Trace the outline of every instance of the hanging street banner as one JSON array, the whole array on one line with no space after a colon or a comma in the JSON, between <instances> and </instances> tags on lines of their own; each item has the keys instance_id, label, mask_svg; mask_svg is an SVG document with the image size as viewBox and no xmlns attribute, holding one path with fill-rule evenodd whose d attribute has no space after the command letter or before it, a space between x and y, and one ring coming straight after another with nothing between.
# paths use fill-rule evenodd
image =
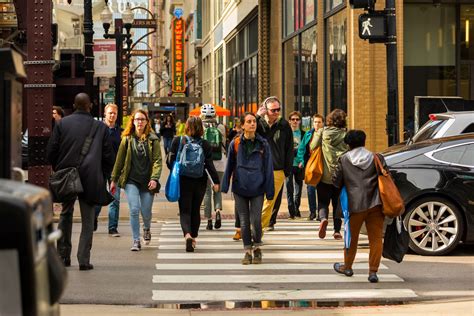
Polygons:
<instances>
[{"instance_id":1,"label":"hanging street banner","mask_svg":"<svg viewBox=\"0 0 474 316\"><path fill-rule=\"evenodd\" d=\"M186 85L185 82L185 42L185 22L182 16L182 9L178 8L175 11L175 16L172 21L172 86L172 90L173 94L184 94ZM180 9L181 11L177 10Z\"/></svg>"},{"instance_id":2,"label":"hanging street banner","mask_svg":"<svg viewBox=\"0 0 474 316\"><path fill-rule=\"evenodd\" d=\"M110 78L116 76L116 44L115 40L101 39L94 39L94 77L99 77Z\"/></svg>"},{"instance_id":3,"label":"hanging street banner","mask_svg":"<svg viewBox=\"0 0 474 316\"><path fill-rule=\"evenodd\" d=\"M122 65L122 88L121 86L122 92L122 113L123 117L127 116L129 113L129 100L128 102L129 95L128 97L129 89L129 67L127 66L125 53L122 58L123 58Z\"/></svg>"}]
</instances>

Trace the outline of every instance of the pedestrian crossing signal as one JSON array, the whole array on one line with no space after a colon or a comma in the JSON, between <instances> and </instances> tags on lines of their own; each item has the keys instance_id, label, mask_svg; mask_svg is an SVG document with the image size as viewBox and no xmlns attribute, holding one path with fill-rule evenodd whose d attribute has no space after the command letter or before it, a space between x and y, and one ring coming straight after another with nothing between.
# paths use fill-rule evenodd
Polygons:
<instances>
[{"instance_id":1,"label":"pedestrian crossing signal","mask_svg":"<svg viewBox=\"0 0 474 316\"><path fill-rule=\"evenodd\" d=\"M353 9L357 9L362 8L365 10L374 10L376 0L350 0L350 4Z\"/></svg>"}]
</instances>

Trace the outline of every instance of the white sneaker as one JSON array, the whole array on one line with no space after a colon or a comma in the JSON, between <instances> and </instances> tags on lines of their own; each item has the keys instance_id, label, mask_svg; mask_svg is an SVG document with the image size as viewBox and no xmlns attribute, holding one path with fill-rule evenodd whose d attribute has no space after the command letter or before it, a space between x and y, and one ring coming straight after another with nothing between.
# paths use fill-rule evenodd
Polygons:
<instances>
[{"instance_id":1,"label":"white sneaker","mask_svg":"<svg viewBox=\"0 0 474 316\"><path fill-rule=\"evenodd\" d=\"M133 244L130 250L133 251L140 251L141 249L141 245L139 240L134 240Z\"/></svg>"}]
</instances>

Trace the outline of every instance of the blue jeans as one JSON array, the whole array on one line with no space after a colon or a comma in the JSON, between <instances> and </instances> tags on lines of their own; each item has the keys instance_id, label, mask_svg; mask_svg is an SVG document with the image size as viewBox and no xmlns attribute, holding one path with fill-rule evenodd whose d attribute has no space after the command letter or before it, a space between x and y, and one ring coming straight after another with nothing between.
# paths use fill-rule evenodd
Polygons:
<instances>
[{"instance_id":1,"label":"blue jeans","mask_svg":"<svg viewBox=\"0 0 474 316\"><path fill-rule=\"evenodd\" d=\"M204 214L207 219L211 219L212 217L212 199L214 202L214 210L218 210L216 209L222 210L222 196L220 190L219 192L215 192L212 190L212 186L209 180L206 187L206 192L204 198ZM218 175L221 180L223 176L223 173L218 171Z\"/></svg>"},{"instance_id":2,"label":"blue jeans","mask_svg":"<svg viewBox=\"0 0 474 316\"><path fill-rule=\"evenodd\" d=\"M113 229L117 229L118 227L119 214L120 202L120 194L121 190L117 185L115 194L113 194L114 200L109 204L108 208L108 212L109 220L108 227L109 231ZM97 204L94 208L95 212L95 217L97 218L101 212L102 206L98 205ZM107 181L108 186L110 185L110 181Z\"/></svg>"},{"instance_id":3,"label":"blue jeans","mask_svg":"<svg viewBox=\"0 0 474 316\"><path fill-rule=\"evenodd\" d=\"M244 246L244 249L252 249L252 246L257 247L262 246L262 224L261 226L262 208L264 199L264 195L252 197L244 197L234 193L235 205L235 209L240 220L242 238Z\"/></svg>"},{"instance_id":4,"label":"blue jeans","mask_svg":"<svg viewBox=\"0 0 474 316\"><path fill-rule=\"evenodd\" d=\"M169 150L170 149L173 138L163 137L164 144L165 154L168 154Z\"/></svg>"},{"instance_id":5,"label":"blue jeans","mask_svg":"<svg viewBox=\"0 0 474 316\"><path fill-rule=\"evenodd\" d=\"M317 207L316 200L316 188L313 186L307 185L307 194L308 198L309 210L311 214L316 214Z\"/></svg>"},{"instance_id":6,"label":"blue jeans","mask_svg":"<svg viewBox=\"0 0 474 316\"><path fill-rule=\"evenodd\" d=\"M140 225L139 214L141 211L143 222L143 229L150 229L152 214L152 210L151 212L154 196L154 194L150 193L148 190L144 191L140 191L136 185L130 183L126 183L125 190L129 206L130 212L130 224L131 224L133 240L140 240Z\"/></svg>"},{"instance_id":7,"label":"blue jeans","mask_svg":"<svg viewBox=\"0 0 474 316\"><path fill-rule=\"evenodd\" d=\"M302 187L304 175L303 170L297 167L293 166L291 174L285 180L287 192L288 209L290 216L294 217L295 216L300 216L300 212L299 207L300 207Z\"/></svg>"}]
</instances>

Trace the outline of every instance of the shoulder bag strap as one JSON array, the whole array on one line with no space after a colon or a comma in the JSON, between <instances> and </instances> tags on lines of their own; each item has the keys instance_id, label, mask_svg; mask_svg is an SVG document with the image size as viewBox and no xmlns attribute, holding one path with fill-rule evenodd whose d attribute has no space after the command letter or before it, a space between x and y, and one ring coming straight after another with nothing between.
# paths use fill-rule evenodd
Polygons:
<instances>
[{"instance_id":1,"label":"shoulder bag strap","mask_svg":"<svg viewBox=\"0 0 474 316\"><path fill-rule=\"evenodd\" d=\"M95 122L94 118L91 125L90 131L84 142L81 150L80 157L78 165L78 167L82 164L83 160L89 151L93 139L98 127L98 124L94 124Z\"/></svg>"}]
</instances>

